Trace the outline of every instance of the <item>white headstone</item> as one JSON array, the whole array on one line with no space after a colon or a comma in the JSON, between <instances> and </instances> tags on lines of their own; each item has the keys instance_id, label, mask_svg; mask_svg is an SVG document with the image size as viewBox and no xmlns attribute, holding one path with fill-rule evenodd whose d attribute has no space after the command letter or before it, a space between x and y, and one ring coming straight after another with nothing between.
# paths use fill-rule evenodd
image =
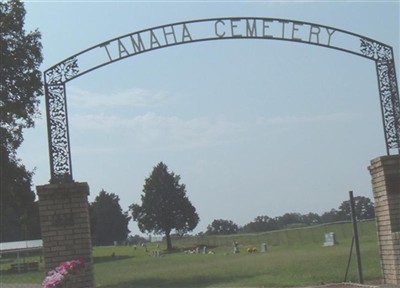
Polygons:
<instances>
[{"instance_id":1,"label":"white headstone","mask_svg":"<svg viewBox=\"0 0 400 288\"><path fill-rule=\"evenodd\" d=\"M262 252L266 252L267 250L267 244L266 243L262 243L261 246L260 252L261 251Z\"/></svg>"},{"instance_id":2,"label":"white headstone","mask_svg":"<svg viewBox=\"0 0 400 288\"><path fill-rule=\"evenodd\" d=\"M324 246L333 246L337 243L336 240L335 233L333 232L328 232L330 233L325 233L325 239Z\"/></svg>"}]
</instances>

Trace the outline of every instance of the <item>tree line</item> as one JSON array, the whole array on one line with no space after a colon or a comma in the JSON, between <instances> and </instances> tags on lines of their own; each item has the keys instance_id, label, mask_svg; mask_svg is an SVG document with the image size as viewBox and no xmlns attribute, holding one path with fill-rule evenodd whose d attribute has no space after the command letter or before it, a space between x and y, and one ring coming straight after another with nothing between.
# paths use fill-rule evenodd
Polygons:
<instances>
[{"instance_id":1,"label":"tree line","mask_svg":"<svg viewBox=\"0 0 400 288\"><path fill-rule=\"evenodd\" d=\"M141 232L145 233L164 234L167 242L167 249L172 249L171 237L172 233L180 236L193 230L200 220L195 208L190 202L186 194L185 185L180 183L180 177L173 172L168 171L168 167L162 161L153 168L149 177L145 179L141 198L142 204L132 204L129 209L133 217L129 217L129 211L123 212L119 204L119 198L114 194L109 194L103 190L91 205L91 222L93 243L100 245L109 245L116 241L126 241L129 232L128 225L131 218L136 221ZM351 219L350 205L348 200L343 202L337 209L333 209L320 215L316 213L301 214L297 213L287 213L278 217L258 216L251 222L241 227L230 220L217 219L207 226L206 231L198 234L214 235L262 232L341 221L347 221ZM373 202L368 197L358 196L355 200L355 214L359 220L375 218Z\"/></svg>"},{"instance_id":2,"label":"tree line","mask_svg":"<svg viewBox=\"0 0 400 288\"><path fill-rule=\"evenodd\" d=\"M351 220L351 213L349 200L342 202L340 206L336 209L333 209L320 215L316 213L309 213L305 214L297 213L285 213L284 215L272 218L266 215L258 216L252 221L242 226L242 227L230 220L218 219L214 220L207 228L204 234L209 235L221 235L243 233L251 233L264 232L276 230L307 226L342 221L347 221ZM374 206L373 202L367 197L361 196L354 197L355 203L355 213L358 220L371 219L375 217Z\"/></svg>"}]
</instances>

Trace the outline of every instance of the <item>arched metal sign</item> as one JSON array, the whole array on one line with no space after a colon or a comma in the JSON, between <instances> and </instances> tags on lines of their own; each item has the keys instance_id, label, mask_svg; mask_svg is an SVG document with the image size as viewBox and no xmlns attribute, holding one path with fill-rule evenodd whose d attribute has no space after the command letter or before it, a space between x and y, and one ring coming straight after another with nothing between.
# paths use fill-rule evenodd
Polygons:
<instances>
[{"instance_id":1,"label":"arched metal sign","mask_svg":"<svg viewBox=\"0 0 400 288\"><path fill-rule=\"evenodd\" d=\"M76 78L101 67L132 56L162 48L178 45L204 41L234 39L251 39L280 40L310 44L343 51L375 61L379 91L387 155L400 152L400 102L392 47L372 39L343 30L317 24L286 19L245 17L219 18L195 20L164 25L135 32L106 41L76 54L53 66L44 72L50 160L51 178L50 183L64 183L73 181L68 123L66 92L66 83Z\"/></svg>"}]
</instances>

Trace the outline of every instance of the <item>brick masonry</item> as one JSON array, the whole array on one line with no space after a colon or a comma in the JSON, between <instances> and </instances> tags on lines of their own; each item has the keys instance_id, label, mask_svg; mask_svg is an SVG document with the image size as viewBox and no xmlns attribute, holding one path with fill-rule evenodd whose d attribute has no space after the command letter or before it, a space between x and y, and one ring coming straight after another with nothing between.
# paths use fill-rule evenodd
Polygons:
<instances>
[{"instance_id":1,"label":"brick masonry","mask_svg":"<svg viewBox=\"0 0 400 288\"><path fill-rule=\"evenodd\" d=\"M375 201L375 210L382 267L385 284L396 285L400 285L400 155L392 155L390 156L383 156L372 160L369 169L372 179L372 185Z\"/></svg>"},{"instance_id":2,"label":"brick masonry","mask_svg":"<svg viewBox=\"0 0 400 288\"><path fill-rule=\"evenodd\" d=\"M88 195L89 195L89 187L87 183L82 183L75 182L71 183L42 185L36 187L39 198L39 209L42 235L43 245L43 251L46 271L53 269L61 262L76 259L81 256L85 262L84 268L72 277L73 287L80 288L90 288L94 287L92 248L90 231Z\"/></svg>"}]
</instances>

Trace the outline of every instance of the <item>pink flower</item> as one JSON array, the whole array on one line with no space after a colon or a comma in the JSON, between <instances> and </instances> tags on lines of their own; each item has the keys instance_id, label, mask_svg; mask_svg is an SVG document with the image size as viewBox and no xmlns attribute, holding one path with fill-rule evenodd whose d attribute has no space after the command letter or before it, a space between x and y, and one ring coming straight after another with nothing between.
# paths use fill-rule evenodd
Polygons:
<instances>
[{"instance_id":1,"label":"pink flower","mask_svg":"<svg viewBox=\"0 0 400 288\"><path fill-rule=\"evenodd\" d=\"M64 267L60 266L56 268L55 271L60 274L64 276L66 276L68 273L68 269L67 269Z\"/></svg>"},{"instance_id":2,"label":"pink flower","mask_svg":"<svg viewBox=\"0 0 400 288\"><path fill-rule=\"evenodd\" d=\"M52 271L49 272L55 272L48 275L42 283L45 288L51 288L56 287L61 284L64 280L65 276L52 270Z\"/></svg>"},{"instance_id":3,"label":"pink flower","mask_svg":"<svg viewBox=\"0 0 400 288\"><path fill-rule=\"evenodd\" d=\"M68 270L73 270L77 267L82 266L83 264L81 260L70 260L72 261L67 261L60 263L59 267L62 267Z\"/></svg>"},{"instance_id":4,"label":"pink flower","mask_svg":"<svg viewBox=\"0 0 400 288\"><path fill-rule=\"evenodd\" d=\"M68 276L70 272L74 273L76 269L83 266L83 262L82 257L78 257L80 258L77 260L66 261L61 263L54 269L49 271L47 276L44 280L42 284L45 288L53 288L57 287L63 283Z\"/></svg>"}]
</instances>

